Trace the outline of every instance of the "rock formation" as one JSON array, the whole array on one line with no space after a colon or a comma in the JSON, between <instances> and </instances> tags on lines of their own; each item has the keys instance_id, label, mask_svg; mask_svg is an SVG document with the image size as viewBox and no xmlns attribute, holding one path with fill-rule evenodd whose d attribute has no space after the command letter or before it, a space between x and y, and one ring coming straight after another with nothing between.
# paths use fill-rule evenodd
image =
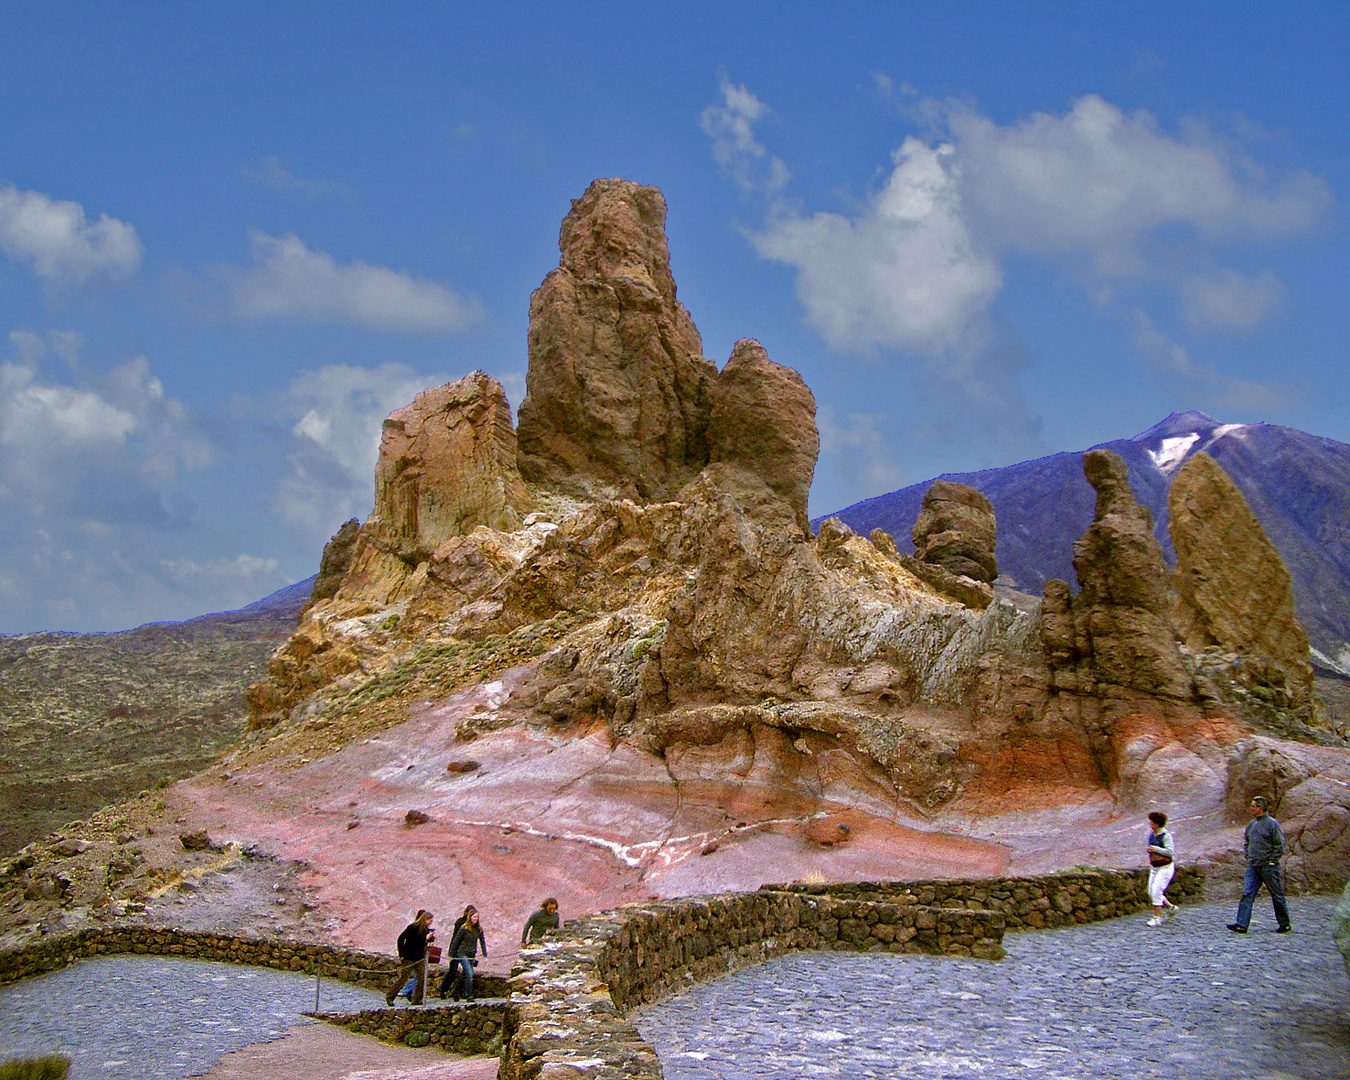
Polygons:
<instances>
[{"instance_id":1,"label":"rock formation","mask_svg":"<svg viewBox=\"0 0 1350 1080\"><path fill-rule=\"evenodd\" d=\"M613 179L595 181L566 215L560 233L561 261L530 299L528 391L519 411L520 468L527 479L586 496L625 495L647 501L668 497L708 463L706 438L716 366L703 358L701 339L685 308L677 301L664 230L666 203L659 189Z\"/></svg>"},{"instance_id":2,"label":"rock formation","mask_svg":"<svg viewBox=\"0 0 1350 1080\"><path fill-rule=\"evenodd\" d=\"M510 532L519 527L531 501L516 465L516 438L506 397L498 381L478 371L457 381L419 393L410 405L395 412L385 421L376 473L375 509L362 528L341 592L380 602L398 598L407 579L444 542L481 526Z\"/></svg>"},{"instance_id":3,"label":"rock formation","mask_svg":"<svg viewBox=\"0 0 1350 1080\"><path fill-rule=\"evenodd\" d=\"M1081 591L1071 599L1066 584L1053 580L1046 583L1042 635L1056 687L1091 694L1097 685L1113 686L1164 699L1190 699L1193 683L1183 663L1172 622L1173 604L1169 574L1148 513L1132 496L1123 461L1114 452L1098 449L1084 454L1084 474L1098 495L1093 524L1075 545L1074 564Z\"/></svg>"},{"instance_id":4,"label":"rock formation","mask_svg":"<svg viewBox=\"0 0 1350 1080\"><path fill-rule=\"evenodd\" d=\"M953 574L992 584L998 574L995 552L996 522L992 505L985 495L971 487L940 479L933 483L924 496L920 512L912 531L916 559L939 567Z\"/></svg>"},{"instance_id":5,"label":"rock formation","mask_svg":"<svg viewBox=\"0 0 1350 1080\"><path fill-rule=\"evenodd\" d=\"M736 342L731 356L716 380L708 439L709 460L748 469L789 502L803 531L808 530L807 499L819 450L819 436L815 422L815 398L796 371L771 361L762 345L751 338Z\"/></svg>"},{"instance_id":6,"label":"rock formation","mask_svg":"<svg viewBox=\"0 0 1350 1080\"><path fill-rule=\"evenodd\" d=\"M1240 492L1214 459L1202 451L1189 458L1174 477L1168 498L1170 534L1178 558L1174 580L1177 597L1177 626L1186 645L1199 652L1214 646L1226 653L1241 654L1252 687L1262 689L1277 705L1310 708L1312 677L1307 636L1295 613L1291 576Z\"/></svg>"},{"instance_id":7,"label":"rock formation","mask_svg":"<svg viewBox=\"0 0 1350 1080\"><path fill-rule=\"evenodd\" d=\"M1083 473L1096 494L1095 520L1074 549L1080 593L1052 580L1039 610L995 598L995 516L985 497L958 484L934 484L913 533L918 555L902 557L884 532L867 540L829 519L814 537L805 527L806 498L819 445L811 391L753 340L739 341L721 374L699 355L699 340L669 277L660 192L619 181L597 181L574 206L562 228L562 261L532 298L527 402L522 405L517 456L501 389L479 374L451 408L419 402L391 418L380 460L377 509L361 532L361 550L336 596L316 603L249 697L255 726L283 723L275 745L317 731L334 746L455 693L500 695L492 709L456 720L456 738L468 741L516 726L562 744L589 731L632 764L692 792L716 792L737 815L834 813L822 801L916 815L993 812L1108 796L1127 806L1180 792L1196 806L1216 804L1259 764L1257 752L1228 761L1228 747L1248 735L1177 644L1170 577L1146 511L1133 498L1120 457L1096 450L1084 456ZM430 463L452 443L447 431L461 432L464 462L444 471L448 495L434 494ZM858 833L798 826L795 834L846 852L859 844ZM1314 830L1308 844L1340 850Z\"/></svg>"},{"instance_id":8,"label":"rock formation","mask_svg":"<svg viewBox=\"0 0 1350 1080\"><path fill-rule=\"evenodd\" d=\"M311 590L309 604L335 596L352 562L360 529L359 519L353 518L344 523L325 546L321 558L319 570Z\"/></svg>"}]
</instances>

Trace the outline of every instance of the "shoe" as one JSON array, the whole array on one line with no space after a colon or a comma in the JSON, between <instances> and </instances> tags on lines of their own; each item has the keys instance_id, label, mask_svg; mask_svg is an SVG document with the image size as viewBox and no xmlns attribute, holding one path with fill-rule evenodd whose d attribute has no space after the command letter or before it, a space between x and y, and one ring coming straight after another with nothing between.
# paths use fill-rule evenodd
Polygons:
<instances>
[{"instance_id":1,"label":"shoe","mask_svg":"<svg viewBox=\"0 0 1350 1080\"><path fill-rule=\"evenodd\" d=\"M1152 916L1147 921L1147 926L1157 926L1162 925L1163 919L1157 916Z\"/></svg>"},{"instance_id":2,"label":"shoe","mask_svg":"<svg viewBox=\"0 0 1350 1080\"><path fill-rule=\"evenodd\" d=\"M1168 921L1175 917L1179 909L1177 905L1169 905L1165 911L1165 916Z\"/></svg>"},{"instance_id":3,"label":"shoe","mask_svg":"<svg viewBox=\"0 0 1350 1080\"><path fill-rule=\"evenodd\" d=\"M1291 932L1293 926L1289 925L1285 925L1277 928L1275 932L1281 934Z\"/></svg>"},{"instance_id":4,"label":"shoe","mask_svg":"<svg viewBox=\"0 0 1350 1080\"><path fill-rule=\"evenodd\" d=\"M1227 924L1227 928L1234 933L1243 934L1248 933L1248 928L1236 923Z\"/></svg>"}]
</instances>

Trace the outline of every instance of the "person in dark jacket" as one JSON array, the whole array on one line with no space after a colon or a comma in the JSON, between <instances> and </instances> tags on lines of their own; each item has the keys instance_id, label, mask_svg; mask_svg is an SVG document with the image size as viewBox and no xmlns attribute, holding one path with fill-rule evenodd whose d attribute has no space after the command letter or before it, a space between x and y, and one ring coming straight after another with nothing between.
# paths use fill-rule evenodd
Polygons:
<instances>
[{"instance_id":1,"label":"person in dark jacket","mask_svg":"<svg viewBox=\"0 0 1350 1080\"><path fill-rule=\"evenodd\" d=\"M430 928L434 917L432 913L423 909L418 911L413 922L406 927L398 939L397 946L400 963L398 977L386 994L386 1004L393 1008L396 996L410 975L415 975L415 984L411 1001L413 1005L421 1005L424 998L427 944L434 939L434 932Z\"/></svg>"},{"instance_id":2,"label":"person in dark jacket","mask_svg":"<svg viewBox=\"0 0 1350 1080\"><path fill-rule=\"evenodd\" d=\"M451 996L457 1000L462 996L469 1001L474 1001L473 970L476 965L476 954L480 944L485 957L487 952L485 937L476 908L469 904L460 919L456 921L454 933L449 948L450 956L448 969L439 986L438 995L442 998L453 988Z\"/></svg>"},{"instance_id":3,"label":"person in dark jacket","mask_svg":"<svg viewBox=\"0 0 1350 1080\"><path fill-rule=\"evenodd\" d=\"M522 931L521 940L521 945L531 944L543 937L545 933L559 926L558 903L555 897L548 897L542 903L539 909L529 917Z\"/></svg>"},{"instance_id":4,"label":"person in dark jacket","mask_svg":"<svg viewBox=\"0 0 1350 1080\"><path fill-rule=\"evenodd\" d=\"M1253 904L1260 887L1264 884L1270 893L1277 923L1277 933L1287 933L1292 929L1290 917L1281 881L1280 861L1284 854L1285 842L1279 823L1268 812L1268 803L1264 797L1253 797L1250 807L1253 819L1245 828L1244 847L1247 864L1243 893L1240 902L1236 921L1227 925L1228 930L1241 934L1248 933Z\"/></svg>"}]
</instances>

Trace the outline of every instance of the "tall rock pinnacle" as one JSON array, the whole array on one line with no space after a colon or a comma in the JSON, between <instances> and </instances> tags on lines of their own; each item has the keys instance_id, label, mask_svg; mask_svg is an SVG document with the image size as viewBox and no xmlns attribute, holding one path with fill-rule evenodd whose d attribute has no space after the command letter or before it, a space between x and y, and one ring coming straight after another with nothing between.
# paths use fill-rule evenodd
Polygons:
<instances>
[{"instance_id":1,"label":"tall rock pinnacle","mask_svg":"<svg viewBox=\"0 0 1350 1080\"><path fill-rule=\"evenodd\" d=\"M587 496L629 495L648 501L667 498L708 462L706 438L716 366L703 358L700 335L677 298L664 229L667 205L659 189L617 179L595 180L563 220L560 233L561 261L531 297L527 391L518 413L519 466L526 479Z\"/></svg>"}]
</instances>

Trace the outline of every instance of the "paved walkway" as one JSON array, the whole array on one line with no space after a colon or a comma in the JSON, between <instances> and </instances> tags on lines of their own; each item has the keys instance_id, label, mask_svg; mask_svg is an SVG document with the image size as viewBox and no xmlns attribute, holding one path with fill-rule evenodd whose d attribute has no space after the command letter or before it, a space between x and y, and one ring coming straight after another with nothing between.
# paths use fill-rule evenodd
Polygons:
<instances>
[{"instance_id":1,"label":"paved walkway","mask_svg":"<svg viewBox=\"0 0 1350 1080\"><path fill-rule=\"evenodd\" d=\"M1188 906L1167 926L1150 930L1141 916L1061 930L1007 935L1008 957L999 963L920 956L802 953L734 974L642 1011L637 1026L658 1049L667 1080L793 1080L801 1078L968 1078L1234 1080L1327 1080L1350 1077L1350 979L1328 932L1333 897L1291 898L1294 932L1276 936L1269 901L1262 892L1250 934L1242 938L1225 930L1236 903Z\"/></svg>"},{"instance_id":2,"label":"paved walkway","mask_svg":"<svg viewBox=\"0 0 1350 1080\"><path fill-rule=\"evenodd\" d=\"M315 978L304 974L170 957L119 955L91 959L63 969L0 988L0 1059L60 1052L73 1061L68 1080L177 1080L206 1073L225 1053L283 1037L301 1023L316 1023L300 1015L315 1006ZM381 994L324 978L319 991L323 1010L384 1008Z\"/></svg>"}]
</instances>

